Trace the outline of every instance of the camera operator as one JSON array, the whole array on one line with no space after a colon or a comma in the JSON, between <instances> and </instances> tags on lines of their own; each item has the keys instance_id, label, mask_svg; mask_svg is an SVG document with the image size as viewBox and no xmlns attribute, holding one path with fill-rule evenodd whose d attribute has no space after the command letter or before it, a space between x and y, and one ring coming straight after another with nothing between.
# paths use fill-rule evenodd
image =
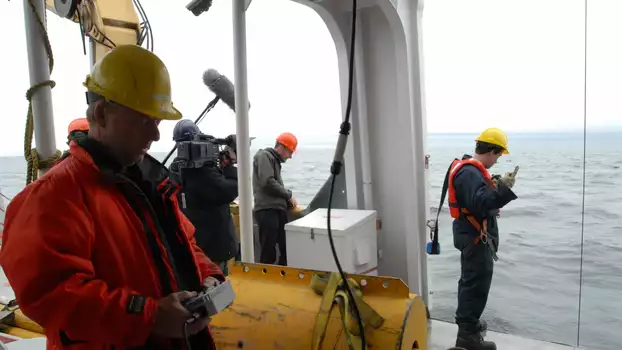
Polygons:
<instances>
[{"instance_id":1,"label":"camera operator","mask_svg":"<svg viewBox=\"0 0 622 350\"><path fill-rule=\"evenodd\" d=\"M180 120L173 130L173 138L178 146L178 153L170 167L173 180L181 185L182 189L178 196L181 209L195 227L196 231L195 236L197 244L214 263L218 264L224 274L228 274L227 261L234 257L238 254L239 244L229 206L238 195L236 159L235 135L231 135L224 140L226 144L225 149L218 154L218 161L208 162L198 167L194 166L188 166L187 159L180 159L180 142L195 140L196 136L210 137L201 133L197 125L190 120Z\"/></svg>"}]
</instances>

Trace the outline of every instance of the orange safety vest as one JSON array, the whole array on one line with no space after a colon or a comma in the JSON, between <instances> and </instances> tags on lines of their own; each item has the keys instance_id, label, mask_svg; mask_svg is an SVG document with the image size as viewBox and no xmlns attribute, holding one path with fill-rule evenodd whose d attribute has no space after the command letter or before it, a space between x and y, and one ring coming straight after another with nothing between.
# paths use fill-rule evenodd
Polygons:
<instances>
[{"instance_id":1,"label":"orange safety vest","mask_svg":"<svg viewBox=\"0 0 622 350\"><path fill-rule=\"evenodd\" d=\"M482 225L477 221L467 208L462 208L458 205L456 195L455 187L453 181L456 175L461 168L466 165L471 165L476 167L481 172L489 186L496 189L496 187L488 171L481 162L473 158L469 158L461 160L455 159L450 168L448 179L448 204L451 217L457 219L464 217L471 223L480 234L475 240L475 244L482 240L486 241L487 235L486 228L487 220L484 218Z\"/></svg>"}]
</instances>

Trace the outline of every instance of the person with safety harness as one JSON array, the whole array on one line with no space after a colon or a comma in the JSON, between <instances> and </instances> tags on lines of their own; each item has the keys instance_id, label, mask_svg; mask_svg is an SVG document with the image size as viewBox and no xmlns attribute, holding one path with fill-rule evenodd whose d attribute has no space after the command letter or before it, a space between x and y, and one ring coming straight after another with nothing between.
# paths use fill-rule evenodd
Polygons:
<instances>
[{"instance_id":1,"label":"person with safety harness","mask_svg":"<svg viewBox=\"0 0 622 350\"><path fill-rule=\"evenodd\" d=\"M69 157L27 187L12 200L7 210L0 260L22 312L45 329L48 349L96 350L113 349L216 349L208 327L209 318L195 317L183 307L182 302L196 295L198 291L225 281L222 272L195 244L193 226L179 209L174 195L178 189L168 178L167 169L147 154L152 142L159 140L160 121L181 119L181 113L172 106L169 74L163 62L153 53L139 46L120 45L110 51L94 65L84 84L87 90L89 132L86 139L71 143Z\"/></svg>"},{"instance_id":2,"label":"person with safety harness","mask_svg":"<svg viewBox=\"0 0 622 350\"><path fill-rule=\"evenodd\" d=\"M235 151L228 146L220 153L218 164L205 164L199 168L186 167L183 161L176 157L170 166L171 178L183 188L178 194L178 199L181 209L196 228L195 238L199 247L206 253L208 257L220 267L224 274L228 276L228 261L236 256L239 250L239 241L236 234L230 208L230 204L238 197L238 184L237 169L234 165L237 158ZM177 142L190 141L197 135L203 134L198 126L191 120L185 119L178 122L173 131L173 140Z\"/></svg>"},{"instance_id":3,"label":"person with safety harness","mask_svg":"<svg viewBox=\"0 0 622 350\"><path fill-rule=\"evenodd\" d=\"M465 155L460 159L455 159L448 170L443 196L447 188L450 214L454 218L453 227L454 245L461 253L461 275L458 285L458 304L456 312L456 322L459 328L455 347L471 350L496 350L495 343L484 340L482 334L487 328L486 323L480 319L487 302L493 274L493 260L497 260L496 254L499 240L497 220L499 209L518 197L511 190L515 181L515 173L507 173L502 177L491 178L488 171L503 154L509 154L507 135L498 128L488 128L476 138L475 153L473 157Z\"/></svg>"},{"instance_id":4,"label":"person with safety harness","mask_svg":"<svg viewBox=\"0 0 622 350\"><path fill-rule=\"evenodd\" d=\"M254 210L255 220L258 226L260 246L260 262L266 264L275 264L287 266L287 260L285 227L288 218L287 214L288 210L297 207L297 202L293 197L291 191L285 188L281 175L281 165L292 157L297 148L298 142L297 138L292 133L283 133L277 137L275 146L259 150L254 156L253 165L253 178ZM279 252L278 261L276 250L277 244Z\"/></svg>"}]
</instances>

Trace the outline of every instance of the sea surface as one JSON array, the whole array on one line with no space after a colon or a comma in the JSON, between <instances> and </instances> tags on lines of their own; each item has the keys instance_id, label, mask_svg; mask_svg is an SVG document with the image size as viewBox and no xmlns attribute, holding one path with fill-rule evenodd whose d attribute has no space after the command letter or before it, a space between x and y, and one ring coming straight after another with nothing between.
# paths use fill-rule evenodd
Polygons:
<instances>
[{"instance_id":1,"label":"sea surface","mask_svg":"<svg viewBox=\"0 0 622 350\"><path fill-rule=\"evenodd\" d=\"M583 133L547 134L510 134L510 155L501 158L491 172L501 174L519 165L520 169L514 189L519 198L502 209L500 218L501 238L499 255L490 296L483 318L487 320L491 329L545 340L577 345L578 330L580 345L588 349L620 349L622 341L622 195L619 191L622 187L622 133L587 133L585 197L583 201ZM459 253L453 248L450 218L445 205L441 213L440 228L442 255L428 257L429 275L433 317L453 322L459 273ZM308 203L327 179L336 138L300 144L300 151L283 168L283 179L301 204ZM443 177L452 159L472 150L474 135L435 134L428 137L428 152L430 156L430 196L431 216L436 214ZM0 158L0 189L9 197L14 196L24 185L25 163L21 157ZM270 144L270 140L253 140L252 152ZM585 215L582 228L582 203ZM153 154L161 160L165 154ZM579 324L579 304L581 300L581 311Z\"/></svg>"}]
</instances>

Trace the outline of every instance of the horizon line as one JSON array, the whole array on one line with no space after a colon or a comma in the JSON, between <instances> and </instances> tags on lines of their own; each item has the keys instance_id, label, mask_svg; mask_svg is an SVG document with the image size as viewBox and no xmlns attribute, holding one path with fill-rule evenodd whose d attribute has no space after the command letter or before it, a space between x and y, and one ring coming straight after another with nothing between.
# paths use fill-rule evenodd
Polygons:
<instances>
[{"instance_id":1,"label":"horizon line","mask_svg":"<svg viewBox=\"0 0 622 350\"><path fill-rule=\"evenodd\" d=\"M556 134L572 134L583 133L584 129L573 129L557 130L543 129L540 130L505 131L508 135L528 135L547 134L551 135ZM470 136L478 134L481 131L461 131L457 132L447 131L442 132L436 131L431 131L426 133L427 135L450 136ZM610 134L622 131L622 126L617 127L604 127L588 128L586 132ZM307 135L309 136L300 135L299 138L305 139L337 137L337 135L327 135ZM23 157L23 155L17 152L14 154L0 154L0 158L11 157ZM272 136L252 136L252 138L259 139L268 138L272 138ZM166 150L158 151L155 150L149 153L166 153Z\"/></svg>"}]
</instances>

